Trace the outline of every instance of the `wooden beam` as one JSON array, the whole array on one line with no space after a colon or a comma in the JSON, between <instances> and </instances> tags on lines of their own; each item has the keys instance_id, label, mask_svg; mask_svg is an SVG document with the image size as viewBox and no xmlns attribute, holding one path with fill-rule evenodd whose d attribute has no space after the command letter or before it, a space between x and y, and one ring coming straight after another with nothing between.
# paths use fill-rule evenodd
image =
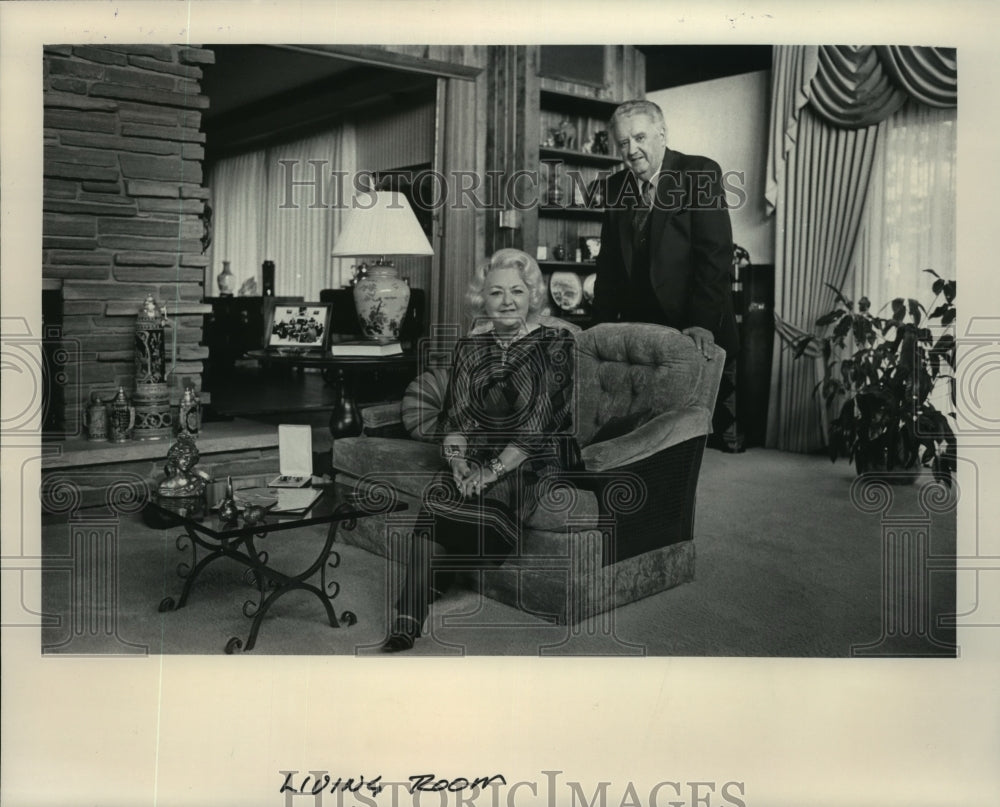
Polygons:
<instances>
[{"instance_id":1,"label":"wooden beam","mask_svg":"<svg viewBox=\"0 0 1000 807\"><path fill-rule=\"evenodd\" d=\"M271 47L300 52L327 56L395 69L457 79L475 80L482 68L468 66L453 62L420 57L394 52L371 46L337 45L276 45Z\"/></svg>"}]
</instances>

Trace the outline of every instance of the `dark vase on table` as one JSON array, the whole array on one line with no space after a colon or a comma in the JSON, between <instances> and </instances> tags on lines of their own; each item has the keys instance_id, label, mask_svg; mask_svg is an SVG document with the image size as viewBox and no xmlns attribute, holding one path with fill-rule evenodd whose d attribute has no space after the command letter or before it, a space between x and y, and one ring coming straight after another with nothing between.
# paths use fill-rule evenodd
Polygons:
<instances>
[{"instance_id":1,"label":"dark vase on table","mask_svg":"<svg viewBox=\"0 0 1000 807\"><path fill-rule=\"evenodd\" d=\"M352 395L347 394L345 384L350 383L344 376L344 371L338 367L336 371L336 395L329 425L331 435L335 438L361 435L363 425L359 410Z\"/></svg>"}]
</instances>

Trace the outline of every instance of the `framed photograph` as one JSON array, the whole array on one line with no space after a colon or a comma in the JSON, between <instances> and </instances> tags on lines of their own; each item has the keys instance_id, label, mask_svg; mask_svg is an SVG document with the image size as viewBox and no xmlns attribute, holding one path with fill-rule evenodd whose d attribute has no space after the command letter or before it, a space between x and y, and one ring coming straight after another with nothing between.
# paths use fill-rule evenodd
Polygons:
<instances>
[{"instance_id":1,"label":"framed photograph","mask_svg":"<svg viewBox=\"0 0 1000 807\"><path fill-rule=\"evenodd\" d=\"M320 350L324 348L329 338L330 323L332 304L320 302L304 302L302 303L280 303L275 305L269 316L266 331L266 347L293 350Z\"/></svg>"}]
</instances>

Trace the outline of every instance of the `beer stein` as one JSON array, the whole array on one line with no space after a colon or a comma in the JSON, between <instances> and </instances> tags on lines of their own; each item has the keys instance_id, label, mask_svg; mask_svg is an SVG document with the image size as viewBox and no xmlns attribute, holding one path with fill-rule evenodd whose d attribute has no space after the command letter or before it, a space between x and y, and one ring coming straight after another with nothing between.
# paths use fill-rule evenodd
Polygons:
<instances>
[{"instance_id":1,"label":"beer stein","mask_svg":"<svg viewBox=\"0 0 1000 807\"><path fill-rule=\"evenodd\" d=\"M108 412L106 403L98 397L92 396L90 405L84 410L84 422L88 440L99 441L108 440Z\"/></svg>"},{"instance_id":2,"label":"beer stein","mask_svg":"<svg viewBox=\"0 0 1000 807\"><path fill-rule=\"evenodd\" d=\"M130 439L135 423L135 408L131 406L124 392L124 388L120 386L116 395L111 402L109 409L109 418L108 439L112 442L125 442Z\"/></svg>"},{"instance_id":3,"label":"beer stein","mask_svg":"<svg viewBox=\"0 0 1000 807\"><path fill-rule=\"evenodd\" d=\"M197 437L200 431L201 420L200 403L193 387L186 387L179 404L178 433L188 435L192 437Z\"/></svg>"}]
</instances>

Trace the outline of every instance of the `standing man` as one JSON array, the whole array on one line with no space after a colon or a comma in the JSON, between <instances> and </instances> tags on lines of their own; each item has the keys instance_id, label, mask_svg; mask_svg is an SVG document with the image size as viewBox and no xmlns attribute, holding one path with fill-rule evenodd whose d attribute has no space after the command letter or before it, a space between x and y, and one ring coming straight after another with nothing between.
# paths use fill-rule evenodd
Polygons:
<instances>
[{"instance_id":1,"label":"standing man","mask_svg":"<svg viewBox=\"0 0 1000 807\"><path fill-rule=\"evenodd\" d=\"M731 294L731 274L734 249L729 215L725 204L719 165L706 157L686 155L666 148L666 125L661 108L648 100L631 100L616 108L609 125L610 134L627 168L609 177L593 307L596 321L649 322L671 326L690 336L704 354L714 342L725 350L730 367L738 354L738 335Z\"/></svg>"}]
</instances>

